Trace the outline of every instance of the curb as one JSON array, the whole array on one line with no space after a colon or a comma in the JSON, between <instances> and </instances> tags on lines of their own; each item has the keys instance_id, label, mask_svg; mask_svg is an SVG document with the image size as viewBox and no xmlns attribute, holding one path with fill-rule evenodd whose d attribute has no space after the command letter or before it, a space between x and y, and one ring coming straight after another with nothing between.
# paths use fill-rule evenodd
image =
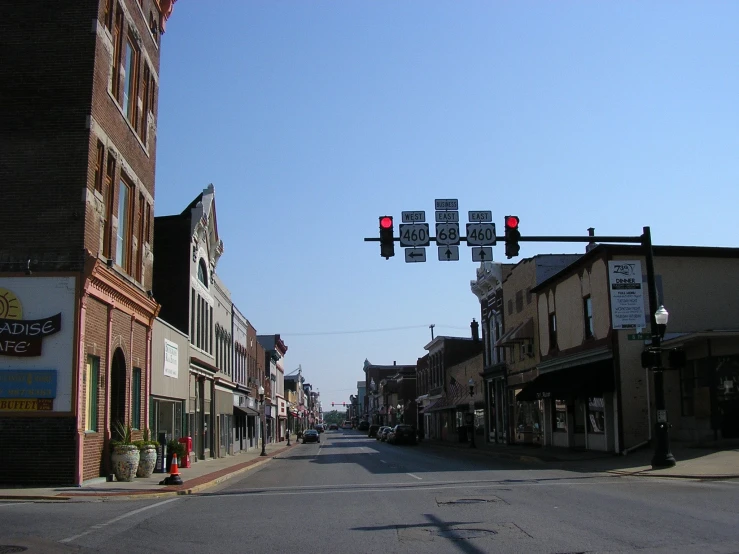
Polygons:
<instances>
[{"instance_id":1,"label":"curb","mask_svg":"<svg viewBox=\"0 0 739 554\"><path fill-rule=\"evenodd\" d=\"M621 476L656 478L686 479L699 480L716 480L735 479L739 478L739 474L683 474L665 473L661 474L655 473L647 473L652 470L641 470L633 472L622 470L607 470L605 473Z\"/></svg>"}]
</instances>

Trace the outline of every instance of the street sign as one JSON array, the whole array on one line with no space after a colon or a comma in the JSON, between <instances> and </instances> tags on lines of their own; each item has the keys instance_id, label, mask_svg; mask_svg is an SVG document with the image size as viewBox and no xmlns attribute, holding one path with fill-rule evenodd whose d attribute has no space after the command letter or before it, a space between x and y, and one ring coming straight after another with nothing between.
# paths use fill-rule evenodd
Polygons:
<instances>
[{"instance_id":1,"label":"street sign","mask_svg":"<svg viewBox=\"0 0 739 554\"><path fill-rule=\"evenodd\" d=\"M403 211L401 214L402 223L420 223L425 222L425 211Z\"/></svg>"},{"instance_id":2,"label":"street sign","mask_svg":"<svg viewBox=\"0 0 739 554\"><path fill-rule=\"evenodd\" d=\"M436 223L436 241L438 246L449 245L456 245L460 244L459 223Z\"/></svg>"},{"instance_id":3,"label":"street sign","mask_svg":"<svg viewBox=\"0 0 739 554\"><path fill-rule=\"evenodd\" d=\"M468 221L478 223L488 222L492 222L492 211L468 211Z\"/></svg>"},{"instance_id":4,"label":"street sign","mask_svg":"<svg viewBox=\"0 0 739 554\"><path fill-rule=\"evenodd\" d=\"M438 246L439 261L459 261L459 246Z\"/></svg>"},{"instance_id":5,"label":"street sign","mask_svg":"<svg viewBox=\"0 0 739 554\"><path fill-rule=\"evenodd\" d=\"M435 199L435 210L458 210L458 199Z\"/></svg>"},{"instance_id":6,"label":"street sign","mask_svg":"<svg viewBox=\"0 0 739 554\"><path fill-rule=\"evenodd\" d=\"M650 340L652 336L648 333L635 333L633 334L628 334L627 336L627 340Z\"/></svg>"},{"instance_id":7,"label":"street sign","mask_svg":"<svg viewBox=\"0 0 739 554\"><path fill-rule=\"evenodd\" d=\"M399 224L400 247L414 247L427 246L430 244L429 225L426 223L419 223L415 224Z\"/></svg>"},{"instance_id":8,"label":"street sign","mask_svg":"<svg viewBox=\"0 0 739 554\"><path fill-rule=\"evenodd\" d=\"M435 221L438 223L459 222L459 211L435 211Z\"/></svg>"},{"instance_id":9,"label":"street sign","mask_svg":"<svg viewBox=\"0 0 739 554\"><path fill-rule=\"evenodd\" d=\"M472 247L471 251L472 253L472 261L477 262L492 261L493 257L492 247Z\"/></svg>"},{"instance_id":10,"label":"street sign","mask_svg":"<svg viewBox=\"0 0 739 554\"><path fill-rule=\"evenodd\" d=\"M468 246L492 246L496 244L495 225L494 223L467 223L466 228Z\"/></svg>"},{"instance_id":11,"label":"street sign","mask_svg":"<svg viewBox=\"0 0 739 554\"><path fill-rule=\"evenodd\" d=\"M405 248L405 261L408 263L426 262L426 252L425 248Z\"/></svg>"}]
</instances>

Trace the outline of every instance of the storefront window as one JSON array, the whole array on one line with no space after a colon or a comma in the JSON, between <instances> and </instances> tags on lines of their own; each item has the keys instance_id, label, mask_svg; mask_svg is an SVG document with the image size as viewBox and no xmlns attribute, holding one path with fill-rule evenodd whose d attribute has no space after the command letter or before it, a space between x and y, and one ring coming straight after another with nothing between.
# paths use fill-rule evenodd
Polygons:
<instances>
[{"instance_id":1,"label":"storefront window","mask_svg":"<svg viewBox=\"0 0 739 554\"><path fill-rule=\"evenodd\" d=\"M552 404L554 413L553 420L553 430L560 432L567 432L567 408L565 400L557 400L555 399Z\"/></svg>"},{"instance_id":2,"label":"storefront window","mask_svg":"<svg viewBox=\"0 0 739 554\"><path fill-rule=\"evenodd\" d=\"M590 398L588 404L588 433L600 434L605 432L604 403L604 399L601 397L596 397L594 398Z\"/></svg>"}]
</instances>

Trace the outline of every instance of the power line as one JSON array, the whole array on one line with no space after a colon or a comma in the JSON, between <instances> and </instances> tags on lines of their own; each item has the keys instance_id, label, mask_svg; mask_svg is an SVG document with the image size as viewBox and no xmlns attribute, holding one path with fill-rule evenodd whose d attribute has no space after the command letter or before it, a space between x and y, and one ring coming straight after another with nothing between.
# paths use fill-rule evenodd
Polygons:
<instances>
[{"instance_id":1,"label":"power line","mask_svg":"<svg viewBox=\"0 0 739 554\"><path fill-rule=\"evenodd\" d=\"M361 334L412 329L428 328L428 325L412 325L414 326L391 327L359 330L337 331L309 332L285 333L281 333L281 336L318 336L331 335L354 334ZM436 325L436 327L465 330L467 329L467 327L463 327L447 325Z\"/></svg>"}]
</instances>

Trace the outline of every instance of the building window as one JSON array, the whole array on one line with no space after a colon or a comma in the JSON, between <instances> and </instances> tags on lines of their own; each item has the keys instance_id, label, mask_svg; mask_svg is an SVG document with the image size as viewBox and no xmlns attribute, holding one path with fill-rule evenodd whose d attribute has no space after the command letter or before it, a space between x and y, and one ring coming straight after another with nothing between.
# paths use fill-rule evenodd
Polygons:
<instances>
[{"instance_id":1,"label":"building window","mask_svg":"<svg viewBox=\"0 0 739 554\"><path fill-rule=\"evenodd\" d=\"M605 431L605 421L604 400L602 397L588 398L588 419L587 423L588 427L588 433L599 434L603 434Z\"/></svg>"},{"instance_id":2,"label":"building window","mask_svg":"<svg viewBox=\"0 0 739 554\"><path fill-rule=\"evenodd\" d=\"M104 25L109 31L112 30L114 18L114 0L106 0L105 6L104 17Z\"/></svg>"},{"instance_id":3,"label":"building window","mask_svg":"<svg viewBox=\"0 0 739 554\"><path fill-rule=\"evenodd\" d=\"M150 91L150 70L147 64L144 68L144 74L142 82L142 95L143 109L141 110L140 135L142 142L146 145L147 141L148 123L148 107Z\"/></svg>"},{"instance_id":4,"label":"building window","mask_svg":"<svg viewBox=\"0 0 739 554\"><path fill-rule=\"evenodd\" d=\"M207 289L208 285L208 271L204 260L200 258L198 266L198 279Z\"/></svg>"},{"instance_id":5,"label":"building window","mask_svg":"<svg viewBox=\"0 0 739 554\"><path fill-rule=\"evenodd\" d=\"M99 368L99 357L93 356L88 356L86 364L86 373L85 377L86 385L86 411L85 416L86 426L85 424L86 431L98 432L98 390Z\"/></svg>"},{"instance_id":6,"label":"building window","mask_svg":"<svg viewBox=\"0 0 739 554\"><path fill-rule=\"evenodd\" d=\"M517 291L515 299L516 303L516 312L519 313L523 310L524 304L524 294L522 290L518 290L520 291Z\"/></svg>"},{"instance_id":7,"label":"building window","mask_svg":"<svg viewBox=\"0 0 739 554\"><path fill-rule=\"evenodd\" d=\"M590 296L586 296L583 301L584 323L585 334L585 338L588 339L593 338L594 334L593 318L592 301Z\"/></svg>"},{"instance_id":8,"label":"building window","mask_svg":"<svg viewBox=\"0 0 739 554\"><path fill-rule=\"evenodd\" d=\"M136 116L137 112L138 66L139 52L130 36L126 41L125 45L124 60L123 59L124 67L123 99L122 107L125 115L136 130L137 126Z\"/></svg>"},{"instance_id":9,"label":"building window","mask_svg":"<svg viewBox=\"0 0 739 554\"><path fill-rule=\"evenodd\" d=\"M195 341L196 331L196 293L194 288L191 288L191 310L190 333L190 341L193 345Z\"/></svg>"},{"instance_id":10,"label":"building window","mask_svg":"<svg viewBox=\"0 0 739 554\"><path fill-rule=\"evenodd\" d=\"M118 211L118 224L116 246L116 263L128 273L130 269L130 258L131 210L130 206L131 198L130 187L122 179L119 184Z\"/></svg>"},{"instance_id":11,"label":"building window","mask_svg":"<svg viewBox=\"0 0 739 554\"><path fill-rule=\"evenodd\" d=\"M137 231L137 251L135 273L135 277L137 281L142 282L143 280L143 253L145 220L144 211L145 200L143 194L139 193L139 201L137 211L138 222Z\"/></svg>"},{"instance_id":12,"label":"building window","mask_svg":"<svg viewBox=\"0 0 739 554\"><path fill-rule=\"evenodd\" d=\"M114 97L120 104L121 100L120 94L121 94L120 80L121 68L121 56L123 36L123 12L118 5L115 16L115 23L112 35L114 48L111 72L111 89Z\"/></svg>"},{"instance_id":13,"label":"building window","mask_svg":"<svg viewBox=\"0 0 739 554\"><path fill-rule=\"evenodd\" d=\"M695 377L695 362L688 362L685 368L680 369L681 408L681 416L691 417L694 416L694 401L696 380Z\"/></svg>"},{"instance_id":14,"label":"building window","mask_svg":"<svg viewBox=\"0 0 739 554\"><path fill-rule=\"evenodd\" d=\"M151 244L151 205L146 201L145 212L145 222L144 241Z\"/></svg>"},{"instance_id":15,"label":"building window","mask_svg":"<svg viewBox=\"0 0 739 554\"><path fill-rule=\"evenodd\" d=\"M94 179L94 187L97 191L102 193L103 189L104 173L104 157L105 149L103 143L100 141L97 142L96 159Z\"/></svg>"},{"instance_id":16,"label":"building window","mask_svg":"<svg viewBox=\"0 0 739 554\"><path fill-rule=\"evenodd\" d=\"M105 216L103 242L103 255L109 259L111 258L112 244L112 228L113 208L114 188L116 167L115 166L115 158L109 151L107 160L104 195L105 201Z\"/></svg>"},{"instance_id":17,"label":"building window","mask_svg":"<svg viewBox=\"0 0 739 554\"><path fill-rule=\"evenodd\" d=\"M209 305L209 311L211 324L209 327L210 345L210 349L209 351L212 355L213 347L213 328L212 324L213 318L213 307Z\"/></svg>"},{"instance_id":18,"label":"building window","mask_svg":"<svg viewBox=\"0 0 739 554\"><path fill-rule=\"evenodd\" d=\"M567 409L566 402L563 400L552 399L553 416L552 420L553 424L553 431L558 432L567 432Z\"/></svg>"},{"instance_id":19,"label":"building window","mask_svg":"<svg viewBox=\"0 0 739 554\"><path fill-rule=\"evenodd\" d=\"M552 312L549 316L549 351L553 350L557 348L557 329L556 314Z\"/></svg>"},{"instance_id":20,"label":"building window","mask_svg":"<svg viewBox=\"0 0 739 554\"><path fill-rule=\"evenodd\" d=\"M513 313L513 301L514 300L510 299L508 301L508 315L512 315Z\"/></svg>"},{"instance_id":21,"label":"building window","mask_svg":"<svg viewBox=\"0 0 739 554\"><path fill-rule=\"evenodd\" d=\"M131 425L133 429L141 429L141 369L134 366L132 376L132 408Z\"/></svg>"}]
</instances>

